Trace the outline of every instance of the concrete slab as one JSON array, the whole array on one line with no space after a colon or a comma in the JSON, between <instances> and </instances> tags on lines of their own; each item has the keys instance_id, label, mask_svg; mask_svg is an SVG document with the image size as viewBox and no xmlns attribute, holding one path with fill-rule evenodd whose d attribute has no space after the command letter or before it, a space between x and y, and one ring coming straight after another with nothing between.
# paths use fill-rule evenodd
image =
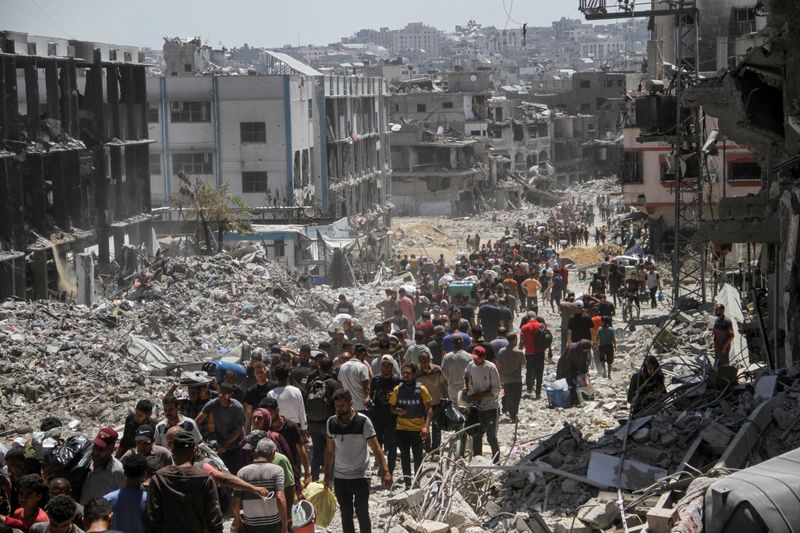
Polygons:
<instances>
[{"instance_id":1,"label":"concrete slab","mask_svg":"<svg viewBox=\"0 0 800 533\"><path fill-rule=\"evenodd\" d=\"M596 452L592 452L586 477L596 483L611 487L617 487L627 490L638 490L653 484L657 480L668 475L666 470L648 465L631 459L626 459L623 464L621 479L617 479L621 458Z\"/></svg>"}]
</instances>

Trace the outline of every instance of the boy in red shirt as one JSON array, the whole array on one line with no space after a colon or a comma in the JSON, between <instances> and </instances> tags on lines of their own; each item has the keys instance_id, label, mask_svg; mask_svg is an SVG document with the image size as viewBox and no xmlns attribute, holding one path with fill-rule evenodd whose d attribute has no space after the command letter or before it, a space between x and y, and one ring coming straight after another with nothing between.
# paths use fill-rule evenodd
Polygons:
<instances>
[{"instance_id":1,"label":"boy in red shirt","mask_svg":"<svg viewBox=\"0 0 800 533\"><path fill-rule=\"evenodd\" d=\"M47 494L48 490L41 477L37 474L29 474L20 478L18 483L19 489L19 499L20 507L14 511L12 516L4 516L0 515L0 522L10 527L19 529L27 533L33 524L40 522L49 522L47 514L40 506Z\"/></svg>"}]
</instances>

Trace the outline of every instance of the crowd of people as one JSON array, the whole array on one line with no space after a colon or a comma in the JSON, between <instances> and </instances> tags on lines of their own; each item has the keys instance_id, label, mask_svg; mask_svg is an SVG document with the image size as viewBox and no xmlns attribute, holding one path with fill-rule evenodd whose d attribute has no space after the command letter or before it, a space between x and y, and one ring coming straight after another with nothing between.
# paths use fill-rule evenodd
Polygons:
<instances>
[{"instance_id":1,"label":"crowd of people","mask_svg":"<svg viewBox=\"0 0 800 533\"><path fill-rule=\"evenodd\" d=\"M334 489L344 533L371 531L370 490L374 470L385 487L410 487L426 451L435 454L442 443L441 417L447 407L458 406L471 428L472 455L482 455L486 439L492 460L499 461L498 423L503 415L518 423L522 401L541 402L545 366L557 362L556 377L569 383L572 403L579 403L578 389L589 385L593 362L598 376L611 377L616 348L616 290L625 285L624 269L606 258L581 296L570 290L570 271L557 250L571 244L587 243L595 211L589 203L573 202L555 208L547 221L535 224L518 223L493 243L470 235L468 249L455 260L397 257L396 270L415 274L416 283L386 289L378 308L383 320L365 328L354 305L341 294L335 309L337 320L324 340L294 349L276 344L243 354L242 364L220 361L207 362L200 371L183 372L158 400L141 398L125 421L121 436L110 426L82 445L88 459L82 463L63 459L79 443L62 439L62 421L48 417L34 436L7 451L0 526L39 533L118 531L125 533L164 532L222 532L224 516L233 516L235 532L288 532L292 526L291 508L313 481ZM665 392L663 377L653 357L631 379L629 399L634 409L642 408ZM561 336L556 340L539 307L559 315ZM467 438L464 432L460 438L463 452ZM720 318L719 331L729 326ZM400 474L395 477L399 450Z\"/></svg>"}]
</instances>

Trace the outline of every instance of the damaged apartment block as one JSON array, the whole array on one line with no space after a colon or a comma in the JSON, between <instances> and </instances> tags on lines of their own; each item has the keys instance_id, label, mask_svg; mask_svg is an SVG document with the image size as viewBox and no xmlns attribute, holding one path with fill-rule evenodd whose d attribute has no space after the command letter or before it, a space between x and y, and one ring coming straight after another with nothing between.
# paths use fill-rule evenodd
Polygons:
<instances>
[{"instance_id":1,"label":"damaged apartment block","mask_svg":"<svg viewBox=\"0 0 800 533\"><path fill-rule=\"evenodd\" d=\"M95 259L103 269L122 254L126 244L153 243L150 221L150 194L145 83L145 69L135 48L35 36L6 31L0 33L0 91L3 95L0 122L0 297L47 298L55 293L68 293L82 303L92 302ZM78 279L66 274L69 257L74 257Z\"/></svg>"}]
</instances>

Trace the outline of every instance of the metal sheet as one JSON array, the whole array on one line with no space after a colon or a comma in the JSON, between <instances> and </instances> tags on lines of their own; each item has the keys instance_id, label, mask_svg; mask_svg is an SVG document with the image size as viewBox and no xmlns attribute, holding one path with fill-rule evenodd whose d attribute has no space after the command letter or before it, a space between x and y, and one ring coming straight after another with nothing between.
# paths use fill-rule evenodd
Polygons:
<instances>
[{"instance_id":1,"label":"metal sheet","mask_svg":"<svg viewBox=\"0 0 800 533\"><path fill-rule=\"evenodd\" d=\"M625 490L637 490L645 488L668 475L667 470L629 459L624 460L621 478L618 481L618 474L621 458L596 452L592 452L586 477L594 482L608 487L621 488Z\"/></svg>"}]
</instances>

